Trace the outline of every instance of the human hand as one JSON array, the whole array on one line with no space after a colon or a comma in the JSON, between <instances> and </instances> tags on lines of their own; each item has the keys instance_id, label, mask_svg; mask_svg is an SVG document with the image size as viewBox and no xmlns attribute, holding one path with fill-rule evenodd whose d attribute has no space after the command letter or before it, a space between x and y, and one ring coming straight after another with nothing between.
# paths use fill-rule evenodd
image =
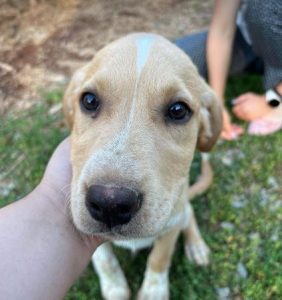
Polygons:
<instances>
[{"instance_id":1,"label":"human hand","mask_svg":"<svg viewBox=\"0 0 282 300\"><path fill-rule=\"evenodd\" d=\"M70 160L70 138L68 137L59 144L52 155L45 170L44 175L39 185L42 192L47 195L50 200L59 210L64 211L68 205L69 200L71 191L71 186L72 170Z\"/></svg>"},{"instance_id":2,"label":"human hand","mask_svg":"<svg viewBox=\"0 0 282 300\"><path fill-rule=\"evenodd\" d=\"M1 280L0 289L1 299L62 299L70 287L79 276L89 263L94 251L101 244L102 240L94 236L86 236L75 229L69 211L69 203L70 187L72 174L70 160L70 142L68 137L57 148L50 159L43 178L38 186L30 193L22 199L0 209L0 258L0 274L6 274Z\"/></svg>"},{"instance_id":3,"label":"human hand","mask_svg":"<svg viewBox=\"0 0 282 300\"><path fill-rule=\"evenodd\" d=\"M87 236L73 229L73 225L70 210L70 201L71 187L72 171L70 159L70 138L68 137L58 145L50 159L47 166L43 177L39 185L36 190L38 190L38 198L43 199L42 201L48 202L47 204L60 215L60 218L65 219L70 226L72 231L75 235L79 236L89 249L96 249L97 245L103 241L99 238Z\"/></svg>"},{"instance_id":4,"label":"human hand","mask_svg":"<svg viewBox=\"0 0 282 300\"><path fill-rule=\"evenodd\" d=\"M238 138L243 132L243 128L235 124L232 124L230 120L230 116L226 108L223 108L223 129L221 133L221 138L222 138L226 140L233 140Z\"/></svg>"},{"instance_id":5,"label":"human hand","mask_svg":"<svg viewBox=\"0 0 282 300\"><path fill-rule=\"evenodd\" d=\"M261 95L249 92L241 95L235 99L233 101L233 108L232 110L235 115L240 119L247 121L252 121L260 118L269 113L273 111L273 110L266 102L265 95Z\"/></svg>"}]
</instances>

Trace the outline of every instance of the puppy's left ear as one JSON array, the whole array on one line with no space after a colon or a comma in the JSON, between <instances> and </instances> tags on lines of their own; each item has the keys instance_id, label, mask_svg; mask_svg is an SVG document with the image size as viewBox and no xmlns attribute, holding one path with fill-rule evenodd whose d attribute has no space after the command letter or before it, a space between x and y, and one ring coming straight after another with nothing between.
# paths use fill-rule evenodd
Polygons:
<instances>
[{"instance_id":1,"label":"puppy's left ear","mask_svg":"<svg viewBox=\"0 0 282 300\"><path fill-rule=\"evenodd\" d=\"M217 99L215 94L205 81L200 77L200 83L198 87L198 95L201 101L201 106L199 115L200 121L200 125L198 137L197 146L198 150L205 152L210 151L213 146L217 140L221 132L222 128L222 106L218 98Z\"/></svg>"},{"instance_id":2,"label":"puppy's left ear","mask_svg":"<svg viewBox=\"0 0 282 300\"><path fill-rule=\"evenodd\" d=\"M77 95L77 91L81 86L82 83L86 76L87 65L86 65L76 71L72 77L70 82L64 94L63 101L63 110L65 118L66 123L70 130L71 129L72 129L75 110L75 104Z\"/></svg>"}]
</instances>

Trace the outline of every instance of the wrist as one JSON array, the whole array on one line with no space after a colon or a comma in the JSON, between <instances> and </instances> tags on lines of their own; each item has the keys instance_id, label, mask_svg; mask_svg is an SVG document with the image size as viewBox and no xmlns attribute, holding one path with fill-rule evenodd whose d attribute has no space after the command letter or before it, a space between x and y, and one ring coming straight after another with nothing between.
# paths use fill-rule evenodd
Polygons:
<instances>
[{"instance_id":1,"label":"wrist","mask_svg":"<svg viewBox=\"0 0 282 300\"><path fill-rule=\"evenodd\" d=\"M40 204L44 206L47 205L49 206L49 210L56 214L60 214L59 215L64 217L68 222L70 222L71 216L68 203L67 195L65 195L63 191L58 191L51 185L53 184L49 184L47 180L43 179L39 184L34 190L32 193L36 196L37 200Z\"/></svg>"},{"instance_id":2,"label":"wrist","mask_svg":"<svg viewBox=\"0 0 282 300\"><path fill-rule=\"evenodd\" d=\"M224 106L225 100L224 96L224 92L222 88L221 87L217 87L217 85L216 84L212 84L211 82L209 83L217 98L220 103Z\"/></svg>"},{"instance_id":3,"label":"wrist","mask_svg":"<svg viewBox=\"0 0 282 300\"><path fill-rule=\"evenodd\" d=\"M32 294L34 299L41 299L43 295L47 299L62 299L65 293L87 266L95 249L98 245L97 241L95 246L87 244L80 235L73 227L68 217L64 217L60 211L49 200L49 196L44 188L40 185L28 195L25 198L3 208L0 212L0 239L1 243L0 252L4 259L4 263L0 264L0 274L4 273L1 295L12 295L11 298L28 299ZM14 290L14 284L18 284L19 288ZM56 289L50 289L50 286L56 286ZM21 255L15 260L20 250Z\"/></svg>"},{"instance_id":4,"label":"wrist","mask_svg":"<svg viewBox=\"0 0 282 300\"><path fill-rule=\"evenodd\" d=\"M95 237L89 237L79 232L73 224L70 210L69 205L69 200L63 192L59 193L44 181L39 184L31 194L38 207L38 211L43 214L43 218L56 225L63 233L64 238L73 244L73 249L77 251L77 256L82 264L84 266L84 260L88 262L98 245L101 244L102 240Z\"/></svg>"}]
</instances>

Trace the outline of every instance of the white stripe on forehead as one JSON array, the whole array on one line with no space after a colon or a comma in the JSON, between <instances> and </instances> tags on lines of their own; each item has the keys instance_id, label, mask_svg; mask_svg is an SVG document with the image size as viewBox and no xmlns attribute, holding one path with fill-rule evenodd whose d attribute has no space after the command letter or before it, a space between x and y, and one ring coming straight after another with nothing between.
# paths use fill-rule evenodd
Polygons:
<instances>
[{"instance_id":1,"label":"white stripe on forehead","mask_svg":"<svg viewBox=\"0 0 282 300\"><path fill-rule=\"evenodd\" d=\"M130 135L131 128L134 123L137 110L137 88L139 80L140 75L146 63L150 53L151 48L157 38L153 35L147 34L142 34L137 37L134 41L136 45L137 51L136 63L137 73L137 78L135 82L134 94L133 95L130 110L124 127L119 133L112 141L111 145L108 147L114 147L109 151L124 151L127 142Z\"/></svg>"},{"instance_id":2,"label":"white stripe on forehead","mask_svg":"<svg viewBox=\"0 0 282 300\"><path fill-rule=\"evenodd\" d=\"M153 44L155 40L155 37L153 36L148 35L146 36L140 37L136 39L137 55L137 73L139 76L141 72L146 63L147 59L148 59L151 47Z\"/></svg>"}]
</instances>

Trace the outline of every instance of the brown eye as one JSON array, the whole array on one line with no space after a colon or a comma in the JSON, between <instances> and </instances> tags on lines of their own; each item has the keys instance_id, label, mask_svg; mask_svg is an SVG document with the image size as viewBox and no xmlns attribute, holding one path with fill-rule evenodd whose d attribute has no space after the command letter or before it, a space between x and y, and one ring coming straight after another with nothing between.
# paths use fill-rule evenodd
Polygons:
<instances>
[{"instance_id":1,"label":"brown eye","mask_svg":"<svg viewBox=\"0 0 282 300\"><path fill-rule=\"evenodd\" d=\"M172 104L171 104L168 109L167 112L167 117L171 120L178 123L182 123L188 121L191 117L193 113L192 111L186 103L182 102L176 102Z\"/></svg>"},{"instance_id":2,"label":"brown eye","mask_svg":"<svg viewBox=\"0 0 282 300\"><path fill-rule=\"evenodd\" d=\"M100 105L100 102L98 98L94 93L86 92L84 93L83 93L80 99L80 102L82 106L86 111L92 112L96 112Z\"/></svg>"}]
</instances>

